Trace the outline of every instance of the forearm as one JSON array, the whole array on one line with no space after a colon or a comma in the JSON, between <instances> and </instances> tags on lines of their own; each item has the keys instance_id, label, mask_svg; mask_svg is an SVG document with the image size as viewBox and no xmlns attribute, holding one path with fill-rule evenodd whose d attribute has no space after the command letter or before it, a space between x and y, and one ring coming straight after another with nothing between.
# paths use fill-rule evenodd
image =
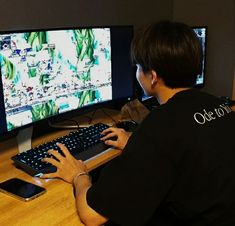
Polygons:
<instances>
[{"instance_id":1,"label":"forearm","mask_svg":"<svg viewBox=\"0 0 235 226\"><path fill-rule=\"evenodd\" d=\"M89 206L87 202L86 195L88 190L92 185L90 179L88 175L83 175L78 178L74 180L74 184L76 200L76 205L79 217L86 226L92 225L90 226L96 226L103 225L107 220L106 218L96 212Z\"/></svg>"}]
</instances>

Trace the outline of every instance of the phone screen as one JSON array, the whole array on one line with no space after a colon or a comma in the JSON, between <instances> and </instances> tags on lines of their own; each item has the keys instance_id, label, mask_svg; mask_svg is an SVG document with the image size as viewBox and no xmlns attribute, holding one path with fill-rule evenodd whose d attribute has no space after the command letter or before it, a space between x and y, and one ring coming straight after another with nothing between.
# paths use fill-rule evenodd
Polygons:
<instances>
[{"instance_id":1,"label":"phone screen","mask_svg":"<svg viewBox=\"0 0 235 226\"><path fill-rule=\"evenodd\" d=\"M28 201L33 199L44 193L45 193L46 189L37 185L33 184L23 180L16 178L12 178L0 184L0 190L3 192L8 194L25 201Z\"/></svg>"}]
</instances>

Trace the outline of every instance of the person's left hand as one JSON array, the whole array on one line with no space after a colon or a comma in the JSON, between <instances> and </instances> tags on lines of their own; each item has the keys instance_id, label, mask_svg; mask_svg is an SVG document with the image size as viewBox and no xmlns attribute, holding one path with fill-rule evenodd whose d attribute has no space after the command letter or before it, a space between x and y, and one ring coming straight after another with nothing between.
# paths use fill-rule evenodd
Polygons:
<instances>
[{"instance_id":1,"label":"person's left hand","mask_svg":"<svg viewBox=\"0 0 235 226\"><path fill-rule=\"evenodd\" d=\"M76 175L81 172L87 172L87 170L85 164L80 160L75 159L70 153L66 146L60 143L57 144L63 153L64 155L63 157L61 154L54 150L49 150L48 153L54 156L57 159L51 158L45 158L41 161L44 161L50 163L56 167L57 171L52 173L44 174L39 178L60 178L69 183L73 183L73 180Z\"/></svg>"},{"instance_id":2,"label":"person's left hand","mask_svg":"<svg viewBox=\"0 0 235 226\"><path fill-rule=\"evenodd\" d=\"M125 131L124 129L112 127L110 127L104 130L103 130L101 134L104 135L101 139L105 144L121 150L123 150L127 143L132 133L130 132ZM113 141L112 138L115 138Z\"/></svg>"}]
</instances>

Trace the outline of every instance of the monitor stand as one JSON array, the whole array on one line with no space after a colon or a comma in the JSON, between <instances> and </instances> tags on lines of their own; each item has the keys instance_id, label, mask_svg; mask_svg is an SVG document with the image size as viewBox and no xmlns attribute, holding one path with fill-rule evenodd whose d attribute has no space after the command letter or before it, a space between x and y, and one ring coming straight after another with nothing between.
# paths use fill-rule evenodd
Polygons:
<instances>
[{"instance_id":1,"label":"monitor stand","mask_svg":"<svg viewBox=\"0 0 235 226\"><path fill-rule=\"evenodd\" d=\"M31 144L33 129L32 125L31 127L26 128L19 131L17 135L18 150L19 152L20 153L25 151L31 149L32 145Z\"/></svg>"}]
</instances>

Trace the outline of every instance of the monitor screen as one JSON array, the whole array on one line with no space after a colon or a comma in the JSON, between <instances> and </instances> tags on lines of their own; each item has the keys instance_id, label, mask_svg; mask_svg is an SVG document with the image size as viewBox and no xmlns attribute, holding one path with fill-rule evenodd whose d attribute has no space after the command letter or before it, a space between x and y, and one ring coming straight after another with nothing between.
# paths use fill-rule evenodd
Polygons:
<instances>
[{"instance_id":1,"label":"monitor screen","mask_svg":"<svg viewBox=\"0 0 235 226\"><path fill-rule=\"evenodd\" d=\"M130 45L133 33L133 26L116 26L110 27L106 27L96 27L37 30L0 32L0 65L1 69L0 94L0 134L14 130L39 121L57 116L64 116L70 112L80 111L88 107L96 107L101 104L123 99L129 100L134 94L134 81L133 70L129 55Z\"/></svg>"},{"instance_id":2,"label":"monitor screen","mask_svg":"<svg viewBox=\"0 0 235 226\"><path fill-rule=\"evenodd\" d=\"M192 27L195 32L197 35L202 46L203 54L202 70L201 74L198 75L194 87L199 88L204 86L205 84L205 76L206 58L206 53L207 35L207 27L205 26L198 26L196 27ZM144 92L141 87L139 87L140 91L140 101L145 102L150 100L148 99L152 99L154 97L148 96L144 93Z\"/></svg>"},{"instance_id":3,"label":"monitor screen","mask_svg":"<svg viewBox=\"0 0 235 226\"><path fill-rule=\"evenodd\" d=\"M197 76L197 78L196 82L195 87L203 87L205 84L205 73L206 51L207 35L207 27L203 26L205 27L193 27L193 29L197 35L197 36L199 39L202 46L203 54L202 71L202 73Z\"/></svg>"}]
</instances>

